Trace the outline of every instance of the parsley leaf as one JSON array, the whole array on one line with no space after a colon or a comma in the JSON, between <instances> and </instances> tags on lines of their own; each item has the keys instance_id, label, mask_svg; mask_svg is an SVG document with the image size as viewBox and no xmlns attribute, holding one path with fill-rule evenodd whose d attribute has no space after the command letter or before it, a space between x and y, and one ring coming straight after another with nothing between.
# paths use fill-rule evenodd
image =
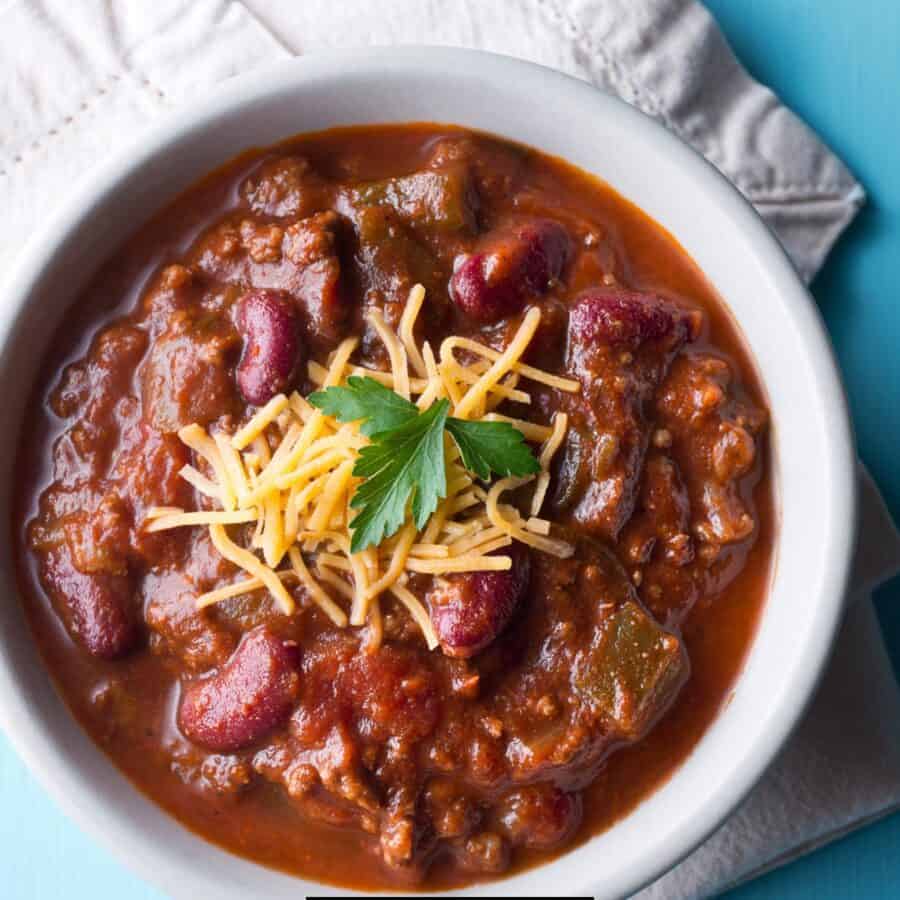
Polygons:
<instances>
[{"instance_id":1,"label":"parsley leaf","mask_svg":"<svg viewBox=\"0 0 900 900\"><path fill-rule=\"evenodd\" d=\"M409 422L417 416L419 411L415 405L370 377L349 376L346 387L331 387L308 396L308 401L317 408L343 423L362 420L361 433L369 437L380 432L390 431Z\"/></svg>"},{"instance_id":2,"label":"parsley leaf","mask_svg":"<svg viewBox=\"0 0 900 900\"><path fill-rule=\"evenodd\" d=\"M492 471L501 476L524 476L540 472L540 465L525 442L523 434L507 422L490 422L461 420L451 417L446 422L447 431L451 434L460 451L464 465L484 481L488 480Z\"/></svg>"},{"instance_id":3,"label":"parsley leaf","mask_svg":"<svg viewBox=\"0 0 900 900\"><path fill-rule=\"evenodd\" d=\"M307 399L314 406L342 423L360 421L360 432L370 438L371 444L361 449L352 474L364 479L354 495L350 505L359 511L350 524L352 533L351 552L356 553L396 533L406 520L409 505L417 528L422 529L446 492L446 471L443 434L446 429L458 445L464 466L486 482L493 473L503 476L522 476L538 473L540 467L521 433L508 423L469 421L448 417L449 403L446 399L434 402L428 410L421 411L412 403L370 377L350 376L345 387L333 387L311 394Z\"/></svg>"},{"instance_id":4,"label":"parsley leaf","mask_svg":"<svg viewBox=\"0 0 900 900\"><path fill-rule=\"evenodd\" d=\"M349 525L352 531L351 552L356 553L383 540L400 529L407 517L407 506L411 497L412 516L418 529L423 528L437 507L438 501L446 496L446 476L443 435L449 409L449 402L444 399L433 404L430 408L390 430L375 433L372 444L362 449L353 470L354 475L365 479L357 489L351 502L353 508L360 510Z\"/></svg>"}]
</instances>

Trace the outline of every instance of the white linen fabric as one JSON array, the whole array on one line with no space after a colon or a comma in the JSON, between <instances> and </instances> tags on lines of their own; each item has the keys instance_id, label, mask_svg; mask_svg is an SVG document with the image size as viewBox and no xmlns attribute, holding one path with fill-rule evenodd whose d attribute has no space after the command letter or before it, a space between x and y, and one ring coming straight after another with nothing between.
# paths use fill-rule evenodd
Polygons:
<instances>
[{"instance_id":1,"label":"white linen fabric","mask_svg":"<svg viewBox=\"0 0 900 900\"><path fill-rule=\"evenodd\" d=\"M862 189L840 161L770 91L753 81L738 63L706 10L694 0L475 0L381 0L377 5L363 0L283 2L273 0L22 0L0 1L0 205L0 276L12 263L25 238L69 188L121 139L166 109L205 92L227 77L285 56L343 46L412 43L461 45L509 53L554 67L622 96L696 147L744 192L779 236L804 278L811 279L865 198ZM708 897L900 807L900 699L869 596L874 586L900 570L900 538L874 484L861 468L862 524L851 607L826 678L800 729L742 807L698 850L639 896L648 900Z\"/></svg>"}]
</instances>

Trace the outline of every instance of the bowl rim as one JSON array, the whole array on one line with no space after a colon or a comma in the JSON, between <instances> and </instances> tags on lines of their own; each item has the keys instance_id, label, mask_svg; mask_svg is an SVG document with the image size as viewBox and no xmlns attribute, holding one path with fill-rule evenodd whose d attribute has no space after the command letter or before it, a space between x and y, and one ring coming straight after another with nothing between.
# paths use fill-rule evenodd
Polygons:
<instances>
[{"instance_id":1,"label":"bowl rim","mask_svg":"<svg viewBox=\"0 0 900 900\"><path fill-rule=\"evenodd\" d=\"M831 486L836 517L843 519L843 527L830 529L831 545L825 548L821 609L797 664L800 676L789 699L786 693L779 701L771 728L754 735L749 749L756 765L732 772L723 786L699 804L690 827L659 842L641 871L619 874L612 879L589 876L586 885L570 883L570 890L630 894L663 874L694 850L729 816L762 776L800 720L827 663L843 610L856 536L856 489L854 440L847 401L834 354L821 315L780 244L749 203L713 165L661 125L618 98L560 72L512 57L476 50L428 46L407 46L335 51L278 62L229 80L199 102L165 115L98 165L72 192L29 241L4 286L0 317L0 345L5 345L14 332L32 293L66 238L116 197L117 187L169 151L176 142L210 127L218 117L315 77L338 79L347 72L367 72L375 79L380 72L425 70L448 73L473 66L491 78L539 79L555 91L581 94L581 101L598 112L618 116L638 137L655 142L679 165L688 168L721 209L744 230L802 334L818 390L829 405L827 451L836 480ZM48 732L39 726L5 654L0 652L0 726L41 785L73 820L148 881L171 891L172 878L163 874L170 861L157 845L132 846L101 813L113 803L92 797L89 787L68 768Z\"/></svg>"}]
</instances>

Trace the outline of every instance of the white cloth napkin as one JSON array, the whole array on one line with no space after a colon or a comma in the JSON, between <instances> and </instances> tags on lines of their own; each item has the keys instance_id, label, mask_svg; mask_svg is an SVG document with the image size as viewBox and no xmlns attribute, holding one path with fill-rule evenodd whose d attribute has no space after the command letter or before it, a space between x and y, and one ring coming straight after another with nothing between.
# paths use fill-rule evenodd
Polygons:
<instances>
[{"instance_id":1,"label":"white cloth napkin","mask_svg":"<svg viewBox=\"0 0 900 900\"><path fill-rule=\"evenodd\" d=\"M465 0L451 5L441 0L305 0L301 2L214 0L0 0L0 207L0 273L7 268L27 236L72 184L124 136L169 107L204 93L226 77L290 54L369 44L424 43L464 45L508 53L553 66L622 96L696 146L746 194L781 238L805 279L811 278L863 200L863 192L847 169L771 92L752 81L734 57L706 10L693 0ZM800 729L747 801L715 835L671 872L640 894L640 898L704 898L782 863L900 807L900 698L877 626L869 591L900 568L900 539L873 483L861 468L862 530L851 608L828 673Z\"/></svg>"}]
</instances>

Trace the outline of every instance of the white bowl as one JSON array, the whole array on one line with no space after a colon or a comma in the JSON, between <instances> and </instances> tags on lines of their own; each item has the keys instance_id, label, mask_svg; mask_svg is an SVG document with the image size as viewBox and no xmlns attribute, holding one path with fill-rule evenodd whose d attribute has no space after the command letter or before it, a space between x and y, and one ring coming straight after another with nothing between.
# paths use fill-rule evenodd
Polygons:
<instances>
[{"instance_id":1,"label":"white bowl","mask_svg":"<svg viewBox=\"0 0 900 900\"><path fill-rule=\"evenodd\" d=\"M397 48L336 53L291 61L236 80L160 123L77 187L23 255L0 303L0 379L9 389L0 416L0 505L9 510L16 441L28 387L55 326L86 280L127 234L196 178L249 146L269 144L297 133L342 124L424 120L455 123L507 136L561 157L601 177L673 233L725 299L752 350L768 391L773 419L773 450L780 511L776 570L758 635L730 702L672 778L617 825L555 861L502 881L471 889L480 895L573 894L612 898L629 894L668 870L715 829L754 785L799 720L828 656L839 620L855 532L854 450L846 403L828 340L816 309L781 248L751 207L716 170L662 127L625 104L583 83L528 63L484 53L436 48ZM189 833L135 790L83 733L59 699L36 652L16 595L9 516L5 514L0 537L0 568L6 600L0 608L0 724L41 782L67 812L135 870L172 896L189 898L295 898L305 893L348 893L280 874L226 853Z\"/></svg>"}]
</instances>

